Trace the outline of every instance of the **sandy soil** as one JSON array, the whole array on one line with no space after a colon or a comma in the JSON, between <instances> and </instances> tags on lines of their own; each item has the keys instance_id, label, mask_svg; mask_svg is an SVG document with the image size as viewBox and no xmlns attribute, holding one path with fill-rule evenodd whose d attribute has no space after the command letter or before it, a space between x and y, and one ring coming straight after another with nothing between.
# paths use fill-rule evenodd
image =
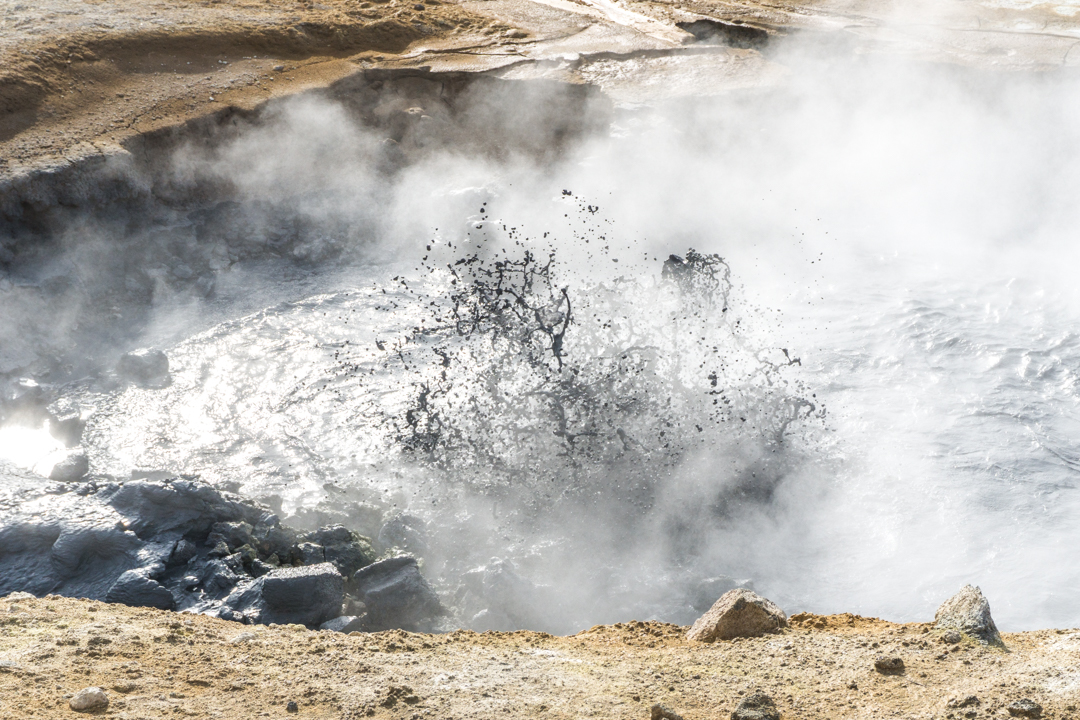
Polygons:
<instances>
[{"instance_id":1,"label":"sandy soil","mask_svg":"<svg viewBox=\"0 0 1080 720\"><path fill-rule=\"evenodd\" d=\"M111 701L105 715L118 718L439 718L648 718L651 705L661 703L690 720L727 717L744 695L758 688L773 696L783 718L1007 718L1006 705L1026 696L1043 706L1043 718L1070 718L1080 697L1080 630L1005 634L1006 651L965 642L948 646L927 624L898 624L846 614L830 616L797 615L783 634L711 644L688 643L684 628L652 621L600 626L567 638L532 632L426 635L395 632L344 635L289 626L251 627L210 618L56 597L30 600L0 600L0 716L7 718L77 718L67 705L71 694L87 686L104 687ZM873 660L881 654L901 656L907 668L902 675L884 675L874 670ZM289 701L297 703L297 715L286 712Z\"/></svg>"}]
</instances>

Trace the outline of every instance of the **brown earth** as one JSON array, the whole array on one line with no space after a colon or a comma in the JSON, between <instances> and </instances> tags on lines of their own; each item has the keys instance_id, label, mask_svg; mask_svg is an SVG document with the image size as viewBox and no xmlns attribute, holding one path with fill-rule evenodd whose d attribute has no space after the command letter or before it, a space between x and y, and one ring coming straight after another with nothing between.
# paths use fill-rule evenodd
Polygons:
<instances>
[{"instance_id":1,"label":"brown earth","mask_svg":"<svg viewBox=\"0 0 1080 720\"><path fill-rule=\"evenodd\" d=\"M9 166L39 163L49 158L92 154L136 134L179 123L228 106L251 108L269 98L324 85L408 48L419 39L444 36L461 45L506 41L507 26L464 10L457 4L440 0L382 1L334 0L272 3L260 0L223 3L194 1L129 3L112 0L89 2L55 0L12 5L0 21L0 172ZM89 145L80 153L71 154L81 144Z\"/></svg>"},{"instance_id":2,"label":"brown earth","mask_svg":"<svg viewBox=\"0 0 1080 720\"><path fill-rule=\"evenodd\" d=\"M119 718L418 718L648 718L651 705L661 703L689 720L727 718L744 695L760 688L773 697L783 718L1007 718L1007 704L1026 696L1043 706L1043 718L1071 718L1080 699L1080 631L1059 630L1005 634L1006 650L983 647L968 640L949 646L925 623L898 624L854 615L794 615L789 630L759 638L709 644L685 641L686 628L652 621L599 626L567 638L532 632L415 634L400 631L345 635L290 626L251 627L211 618L56 597L0 602L0 718L74 718L67 699L85 686L101 686L111 698L105 716ZM888 676L874 670L874 659L881 655L900 656L907 670ZM297 702L298 714L287 713L288 702Z\"/></svg>"},{"instance_id":3,"label":"brown earth","mask_svg":"<svg viewBox=\"0 0 1080 720\"><path fill-rule=\"evenodd\" d=\"M894 0L433 0L154 0L135 3L118 0L0 0L0 179L115 152L129 138L233 106L250 109L267 99L325 85L364 68L433 66L438 70L502 71L506 77L544 77L595 84L616 97L639 102L643 93L688 94L776 83L784 74L763 47L696 47L693 35L676 25L704 18L768 31L771 37L810 35L826 46L909 54L914 57L1000 68L1041 71L1080 65L1080 15L1074 6L1002 0L937 0L928 4Z\"/></svg>"}]
</instances>

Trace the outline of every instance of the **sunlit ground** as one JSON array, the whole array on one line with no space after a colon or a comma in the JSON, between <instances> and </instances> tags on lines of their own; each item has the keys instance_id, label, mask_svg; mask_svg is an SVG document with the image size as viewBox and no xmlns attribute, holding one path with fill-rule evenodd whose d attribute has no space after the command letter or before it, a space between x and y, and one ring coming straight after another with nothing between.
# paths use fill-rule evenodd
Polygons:
<instances>
[{"instance_id":1,"label":"sunlit ground","mask_svg":"<svg viewBox=\"0 0 1080 720\"><path fill-rule=\"evenodd\" d=\"M63 459L65 452L65 445L51 435L46 424L38 428L13 425L0 428L0 460L37 473L47 477L56 463Z\"/></svg>"}]
</instances>

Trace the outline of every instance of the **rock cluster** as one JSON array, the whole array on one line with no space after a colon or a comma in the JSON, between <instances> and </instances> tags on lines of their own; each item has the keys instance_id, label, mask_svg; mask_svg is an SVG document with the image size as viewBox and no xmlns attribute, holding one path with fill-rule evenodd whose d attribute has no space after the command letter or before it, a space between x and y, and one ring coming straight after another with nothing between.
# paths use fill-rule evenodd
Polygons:
<instances>
[{"instance_id":1,"label":"rock cluster","mask_svg":"<svg viewBox=\"0 0 1080 720\"><path fill-rule=\"evenodd\" d=\"M84 597L137 606L193 611L247 623L293 623L345 631L394 628L419 629L428 628L443 611L437 595L422 576L417 561L409 555L379 559L369 540L341 526L322 527L304 534L284 525L267 509L193 480L174 479L81 484L0 505L5 511L0 526L0 596L16 591Z\"/></svg>"},{"instance_id":2,"label":"rock cluster","mask_svg":"<svg viewBox=\"0 0 1080 720\"><path fill-rule=\"evenodd\" d=\"M935 616L935 627L940 630L957 632L971 636L984 643L998 645L1002 642L997 628L991 616L989 604L979 588L966 584L959 592L940 606Z\"/></svg>"},{"instance_id":3,"label":"rock cluster","mask_svg":"<svg viewBox=\"0 0 1080 720\"><path fill-rule=\"evenodd\" d=\"M728 640L738 637L753 637L776 631L787 626L787 617L781 609L770 601L745 588L738 588L729 591L722 595L709 610L694 623L687 635L687 639L708 642L719 640Z\"/></svg>"}]
</instances>

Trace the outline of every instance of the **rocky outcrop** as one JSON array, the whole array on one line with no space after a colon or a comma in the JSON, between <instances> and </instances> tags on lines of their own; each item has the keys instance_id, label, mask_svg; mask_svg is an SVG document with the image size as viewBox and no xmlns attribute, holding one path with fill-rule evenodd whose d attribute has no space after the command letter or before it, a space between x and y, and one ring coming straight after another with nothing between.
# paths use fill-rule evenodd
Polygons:
<instances>
[{"instance_id":1,"label":"rocky outcrop","mask_svg":"<svg viewBox=\"0 0 1080 720\"><path fill-rule=\"evenodd\" d=\"M935 629L947 631L957 631L975 638L983 643L997 645L1002 643L1000 635L991 615L989 604L978 587L965 585L959 592L940 606L935 616Z\"/></svg>"},{"instance_id":2,"label":"rocky outcrop","mask_svg":"<svg viewBox=\"0 0 1080 720\"><path fill-rule=\"evenodd\" d=\"M687 635L687 639L708 642L719 640L728 640L738 637L753 637L778 630L787 626L787 618L783 611L772 602L745 588L739 588L727 592L702 616L693 625Z\"/></svg>"},{"instance_id":3,"label":"rocky outcrop","mask_svg":"<svg viewBox=\"0 0 1080 720\"><path fill-rule=\"evenodd\" d=\"M181 479L172 480L40 485L42 480L11 478L14 491L0 500L0 596L15 592L66 595L142 607L193 611L247 623L300 624L315 628L336 620L331 630L426 628L442 613L441 603L411 556L378 561L369 540L343 527L333 525L302 534L280 523L277 516L260 506L200 482ZM344 593L348 581L354 595Z\"/></svg>"}]
</instances>

